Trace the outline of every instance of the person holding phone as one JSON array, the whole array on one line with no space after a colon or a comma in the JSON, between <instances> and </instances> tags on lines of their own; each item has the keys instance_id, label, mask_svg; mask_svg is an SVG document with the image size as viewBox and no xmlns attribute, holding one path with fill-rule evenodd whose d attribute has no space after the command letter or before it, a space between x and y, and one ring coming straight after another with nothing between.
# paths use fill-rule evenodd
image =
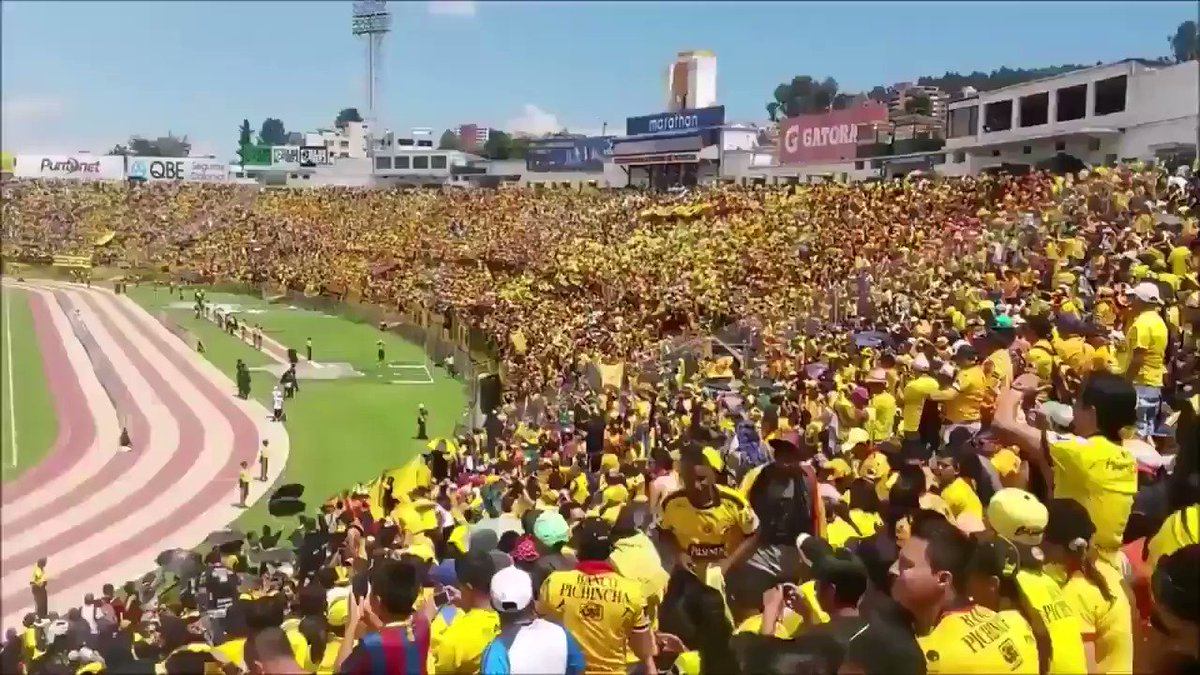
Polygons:
<instances>
[{"instance_id":1,"label":"person holding phone","mask_svg":"<svg viewBox=\"0 0 1200 675\"><path fill-rule=\"evenodd\" d=\"M422 587L417 568L408 562L386 559L376 563L369 571L365 593L352 592L348 597L349 611L346 635L340 646L335 671L343 675L386 675L390 673L425 673L430 643L429 622L413 608Z\"/></svg>"}]
</instances>

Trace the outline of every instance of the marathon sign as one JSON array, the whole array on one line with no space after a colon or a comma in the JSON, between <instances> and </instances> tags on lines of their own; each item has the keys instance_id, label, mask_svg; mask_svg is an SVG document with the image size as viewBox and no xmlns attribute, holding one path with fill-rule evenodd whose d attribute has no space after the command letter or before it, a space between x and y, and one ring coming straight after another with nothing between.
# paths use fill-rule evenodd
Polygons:
<instances>
[{"instance_id":1,"label":"marathon sign","mask_svg":"<svg viewBox=\"0 0 1200 675\"><path fill-rule=\"evenodd\" d=\"M216 160L197 158L130 157L128 161L127 177L132 180L148 181L152 182L165 181L220 182L229 180L229 166Z\"/></svg>"},{"instance_id":2,"label":"marathon sign","mask_svg":"<svg viewBox=\"0 0 1200 675\"><path fill-rule=\"evenodd\" d=\"M876 101L862 106L825 113L799 116L784 120L780 125L780 140L778 148L778 163L782 165L821 162L836 162L852 160L856 157L860 125L884 122L888 120L887 106Z\"/></svg>"},{"instance_id":3,"label":"marathon sign","mask_svg":"<svg viewBox=\"0 0 1200 675\"><path fill-rule=\"evenodd\" d=\"M669 112L626 118L626 135L630 136L671 132L697 131L706 128L723 126L725 122L725 106L713 106L711 107L683 110L676 112Z\"/></svg>"},{"instance_id":4,"label":"marathon sign","mask_svg":"<svg viewBox=\"0 0 1200 675\"><path fill-rule=\"evenodd\" d=\"M121 180L124 176L125 157L121 156L106 156L85 154L75 155L16 155L13 171L14 177L25 178L80 180Z\"/></svg>"},{"instance_id":5,"label":"marathon sign","mask_svg":"<svg viewBox=\"0 0 1200 675\"><path fill-rule=\"evenodd\" d=\"M298 162L301 167L314 167L320 165L326 165L330 164L328 148L322 146L304 146L299 149L298 158Z\"/></svg>"}]
</instances>

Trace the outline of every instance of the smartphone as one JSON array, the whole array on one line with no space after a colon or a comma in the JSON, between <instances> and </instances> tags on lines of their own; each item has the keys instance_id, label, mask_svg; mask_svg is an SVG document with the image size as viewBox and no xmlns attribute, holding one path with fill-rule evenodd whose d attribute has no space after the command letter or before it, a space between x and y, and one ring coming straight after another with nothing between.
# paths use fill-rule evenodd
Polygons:
<instances>
[{"instance_id":1,"label":"smartphone","mask_svg":"<svg viewBox=\"0 0 1200 675\"><path fill-rule=\"evenodd\" d=\"M450 598L449 594L444 588L436 593L433 598L435 605L439 608L449 604Z\"/></svg>"}]
</instances>

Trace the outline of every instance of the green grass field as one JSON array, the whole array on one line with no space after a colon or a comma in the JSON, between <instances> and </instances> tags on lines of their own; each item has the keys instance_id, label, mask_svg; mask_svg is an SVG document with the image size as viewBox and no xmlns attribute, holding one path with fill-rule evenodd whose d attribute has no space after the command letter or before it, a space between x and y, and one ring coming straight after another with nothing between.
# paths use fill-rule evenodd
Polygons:
<instances>
[{"instance_id":1,"label":"green grass field","mask_svg":"<svg viewBox=\"0 0 1200 675\"><path fill-rule=\"evenodd\" d=\"M28 295L22 291L5 288L0 303L0 480L7 481L12 480L43 459L55 441L57 430L57 418L46 378L28 301Z\"/></svg>"},{"instance_id":2,"label":"green grass field","mask_svg":"<svg viewBox=\"0 0 1200 675\"><path fill-rule=\"evenodd\" d=\"M426 365L423 349L368 325L252 297L209 292L206 299L215 304L240 305L247 321L262 325L267 335L303 355L305 338L313 338L315 362L349 362L365 377L326 381L300 380L300 392L287 405L290 458L283 482L303 484L310 509L329 496L356 483L376 478L382 470L400 465L424 449L426 442L415 440L417 404L424 403L430 411L430 437L450 435L463 417L467 399L462 383L446 376L442 369L427 368L433 382L425 384L391 384L390 379L426 380L426 370L377 368L375 340L384 339L387 361ZM207 319L195 319L191 309L180 305L178 296L168 297L167 289L147 285L129 289L129 296L155 315L163 311L204 343L206 357L232 378L237 358L243 359L250 368L271 363L270 358L222 331ZM261 501L242 516L235 526L246 530L268 523L279 526ZM274 378L270 373L252 370L252 396L269 407ZM184 303L190 305L192 290L186 291Z\"/></svg>"}]
</instances>

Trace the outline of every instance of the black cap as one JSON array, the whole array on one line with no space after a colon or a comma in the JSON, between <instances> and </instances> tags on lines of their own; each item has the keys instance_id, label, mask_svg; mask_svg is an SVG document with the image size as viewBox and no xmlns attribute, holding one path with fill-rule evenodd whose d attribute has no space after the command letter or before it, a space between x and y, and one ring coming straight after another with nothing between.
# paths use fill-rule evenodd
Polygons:
<instances>
[{"instance_id":1,"label":"black cap","mask_svg":"<svg viewBox=\"0 0 1200 675\"><path fill-rule=\"evenodd\" d=\"M456 575L460 585L468 585L477 590L485 592L490 591L490 582L499 567L490 551L472 548L461 558L456 561L455 567Z\"/></svg>"},{"instance_id":2,"label":"black cap","mask_svg":"<svg viewBox=\"0 0 1200 675\"><path fill-rule=\"evenodd\" d=\"M612 547L612 530L609 524L602 518L585 518L575 529L574 535L576 546L577 557L581 560L605 560L611 555Z\"/></svg>"}]
</instances>

